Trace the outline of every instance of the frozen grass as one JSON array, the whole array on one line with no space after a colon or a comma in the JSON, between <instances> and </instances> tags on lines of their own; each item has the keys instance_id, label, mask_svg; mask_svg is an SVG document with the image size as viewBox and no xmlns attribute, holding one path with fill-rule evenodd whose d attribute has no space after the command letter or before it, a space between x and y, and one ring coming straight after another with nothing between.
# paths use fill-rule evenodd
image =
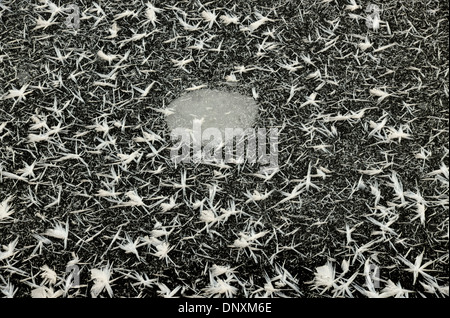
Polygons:
<instances>
[{"instance_id":1,"label":"frozen grass","mask_svg":"<svg viewBox=\"0 0 450 318\"><path fill-rule=\"evenodd\" d=\"M51 1L2 0L0 8L0 292L6 297L235 297L448 297L448 189L449 185L448 130L448 2L392 0L383 4L378 18L368 1L243 1L219 2L180 1L80 3L80 29L69 29L64 23L68 13ZM262 173L257 165L216 164L174 165L170 162L170 134L165 120L169 104L187 92L202 88L233 92L258 100L257 126L279 128L279 170ZM379 281L370 273L379 268ZM79 279L79 286L71 284L75 274Z\"/></svg>"}]
</instances>

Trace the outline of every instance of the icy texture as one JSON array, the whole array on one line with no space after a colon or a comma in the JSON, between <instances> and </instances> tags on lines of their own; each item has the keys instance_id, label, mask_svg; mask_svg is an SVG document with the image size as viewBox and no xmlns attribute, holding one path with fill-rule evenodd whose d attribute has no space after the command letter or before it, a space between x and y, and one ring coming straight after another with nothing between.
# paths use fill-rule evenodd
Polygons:
<instances>
[{"instance_id":1,"label":"icy texture","mask_svg":"<svg viewBox=\"0 0 450 318\"><path fill-rule=\"evenodd\" d=\"M190 92L173 101L168 107L174 111L174 114L168 116L167 121L169 129L182 128L193 129L193 119L203 119L202 131L208 128L217 128L224 132L226 128L240 128L244 129L252 127L254 121L257 115L258 107L253 98L244 96L238 93L206 89L196 91Z\"/></svg>"}]
</instances>

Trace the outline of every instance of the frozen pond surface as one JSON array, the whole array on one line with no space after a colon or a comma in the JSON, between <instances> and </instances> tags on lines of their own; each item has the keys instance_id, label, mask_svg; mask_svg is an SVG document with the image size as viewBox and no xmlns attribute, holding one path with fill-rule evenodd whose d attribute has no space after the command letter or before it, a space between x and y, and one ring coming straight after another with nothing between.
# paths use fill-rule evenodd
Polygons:
<instances>
[{"instance_id":1,"label":"frozen pond surface","mask_svg":"<svg viewBox=\"0 0 450 318\"><path fill-rule=\"evenodd\" d=\"M241 129L251 128L256 118L258 111L258 106L254 100L250 97L244 96L238 93L207 89L201 89L201 90L189 92L175 100L168 106L175 113L166 117L167 122L170 130L181 128L192 129L194 119L203 120L202 127L202 131L208 128L218 128L223 134L226 128L243 128Z\"/></svg>"}]
</instances>

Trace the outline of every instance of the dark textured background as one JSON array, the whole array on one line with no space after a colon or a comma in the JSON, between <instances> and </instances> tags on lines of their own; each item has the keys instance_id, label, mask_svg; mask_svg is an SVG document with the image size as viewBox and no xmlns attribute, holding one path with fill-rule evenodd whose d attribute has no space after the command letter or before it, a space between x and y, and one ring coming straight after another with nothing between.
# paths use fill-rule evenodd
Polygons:
<instances>
[{"instance_id":1,"label":"dark textured background","mask_svg":"<svg viewBox=\"0 0 450 318\"><path fill-rule=\"evenodd\" d=\"M37 1L2 1L0 12L0 100L0 124L7 123L0 135L0 171L18 174L17 170L36 161L35 178L16 180L4 175L0 180L0 203L10 197L14 214L0 222L0 245L6 245L18 238L14 255L0 261L0 288L10 282L17 290L15 297L27 296L39 286L51 286L39 275L46 264L59 275L54 291L62 289L66 266L75 253L80 259L82 287L70 289L64 296L90 296L91 270L111 265L114 296L158 296L162 284L184 296L208 296L209 270L213 264L236 267L235 273L220 276L236 289L235 296L263 296L267 278L286 282L273 296L318 297L339 296L339 288L319 286L313 273L329 261L340 276L342 260L350 260L349 271L334 282L338 287L357 272L349 290L354 297L366 296L364 269L365 261L379 265L382 279L380 294L389 280L411 291L409 297L443 297L445 290L427 293L422 283L429 284L421 274L415 283L401 256L413 263L422 252L433 280L440 286L448 286L448 2L438 1L388 1L382 5L381 19L389 23L391 35L382 24L378 33L368 29L364 20L367 1L358 2L362 8L352 12L346 9L347 1L236 1L203 3L203 9L197 1L157 1L153 5L166 11L159 13L155 29L151 23L144 25L146 2L98 1L105 14L99 12L92 1L75 2L83 13L77 32L64 26L65 13L55 15L55 25L33 31L39 16L46 20L52 15ZM161 114L151 108L161 108L182 94L186 88L202 84L251 96L253 87L258 92L260 109L259 127L284 127L280 135L279 172L267 182L253 175L260 167L246 164L220 170L226 178L214 176L219 168L201 164L174 167L169 160L170 137ZM172 230L166 239L172 247L167 262L152 255L156 249L149 245L138 247L140 259L119 249L127 234L133 240L149 236L157 220ZM204 230L199 211L192 208L192 202L205 199L205 208L209 208L210 186L216 184L218 190L212 205L217 205L217 214L232 201L245 213ZM255 21L254 11L274 19L248 35L235 25L226 26L219 21L210 30L199 14L206 8L221 15L227 12L239 16L243 26ZM122 175L114 190L123 193L136 190L149 207L112 207L128 199L122 194L109 200L96 196L112 167ZM416 214L415 200L406 197L407 204L400 206L391 185L392 170L396 172L406 193L420 191L427 204L425 224L412 219ZM60 124L65 129L47 141L29 144L28 135L46 130L30 131L33 114L45 119L49 127ZM298 198L273 207L307 175L309 164L313 175L320 166L330 170L326 178L312 177L317 188L304 189ZM115 88L93 84L115 67L97 56L99 49L109 54L130 55L111 81ZM33 254L38 242L33 234L42 235L57 222L70 225L66 249L62 240L46 236L52 241ZM230 248L241 232L251 233L268 232L254 244L255 250ZM150 146L132 141L143 133L141 129L158 133L165 141L152 143L161 154L152 159ZM178 21L171 4L186 12L191 24L201 23L198 31L185 31ZM164 213L152 198L177 194L178 207ZM115 39L107 39L115 15L129 9L138 15L116 20L121 29ZM369 186L377 184L381 192L380 206L394 207L385 215L373 210L375 203ZM122 167L116 154L130 154L139 149L143 159ZM403 126L412 139L388 140L389 127L399 130ZM29 84L25 101L7 98L9 91ZM366 108L362 118L328 122L325 117L356 113ZM243 74L235 73L238 83L227 83L224 78L241 65L256 68ZM246 193L273 191L267 200L247 203ZM366 217L370 216L383 224L395 218L390 226L396 233L375 234L381 229ZM379 135L370 136L370 121L380 123L383 115L388 120ZM134 272L156 279L149 286L135 285ZM207 39L214 36L202 52L186 48L199 39ZM172 186L186 170L189 188L184 191ZM369 92L378 87L392 94L380 102ZM184 70L174 67L172 61L190 57L194 59ZM136 33L156 31L139 41L120 44ZM276 42L276 48L257 55L259 43ZM94 154L95 147L110 136L117 142ZM299 107L316 90L319 104ZM76 151L85 160L54 161ZM143 89L153 81L157 81L145 99L133 87ZM297 60L300 68L292 73L279 66ZM366 35L374 46L364 51L357 47ZM91 126L105 121L110 129L106 135ZM345 224L352 228L354 242L346 245ZM356 256L355 249L369 242L374 242L366 252ZM423 148L431 153L427 161L414 157ZM71 53L64 61L55 60L55 46L64 55ZM61 188L61 201L56 205L46 208ZM371 176L358 171L382 168L381 172ZM367 188L353 192L361 177ZM307 79L308 74L320 70L320 79ZM51 109L56 99L58 109L69 103L59 114ZM286 103L293 85L298 89L290 102ZM162 165L165 169L160 175L149 172ZM222 52L207 51L222 42ZM262 34L274 28L275 39ZM305 63L301 56L310 56L313 65ZM379 52L374 50L393 43L397 44ZM182 36L175 42L163 43L177 35ZM325 152L313 146L329 145ZM330 40L337 41L321 53ZM68 77L81 71L75 81ZM86 136L74 137L77 133L87 131ZM31 195L39 201L36 205L30 201ZM108 248L119 229L119 237ZM338 134L326 133L334 127Z\"/></svg>"}]
</instances>

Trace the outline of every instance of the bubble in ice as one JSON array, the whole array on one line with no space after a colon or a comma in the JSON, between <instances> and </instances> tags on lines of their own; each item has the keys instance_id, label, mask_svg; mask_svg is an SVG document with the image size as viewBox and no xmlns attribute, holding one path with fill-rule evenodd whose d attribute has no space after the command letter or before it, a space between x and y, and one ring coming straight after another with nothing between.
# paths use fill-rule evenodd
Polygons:
<instances>
[{"instance_id":1,"label":"bubble in ice","mask_svg":"<svg viewBox=\"0 0 450 318\"><path fill-rule=\"evenodd\" d=\"M174 113L166 117L168 127L172 130L178 128L192 129L194 119L202 120L202 131L208 128L215 128L220 130L223 134L226 128L239 128L246 129L252 127L258 112L258 106L252 97L245 96L235 92L231 92L209 89L203 89L189 92L174 100L168 107Z\"/></svg>"}]
</instances>

